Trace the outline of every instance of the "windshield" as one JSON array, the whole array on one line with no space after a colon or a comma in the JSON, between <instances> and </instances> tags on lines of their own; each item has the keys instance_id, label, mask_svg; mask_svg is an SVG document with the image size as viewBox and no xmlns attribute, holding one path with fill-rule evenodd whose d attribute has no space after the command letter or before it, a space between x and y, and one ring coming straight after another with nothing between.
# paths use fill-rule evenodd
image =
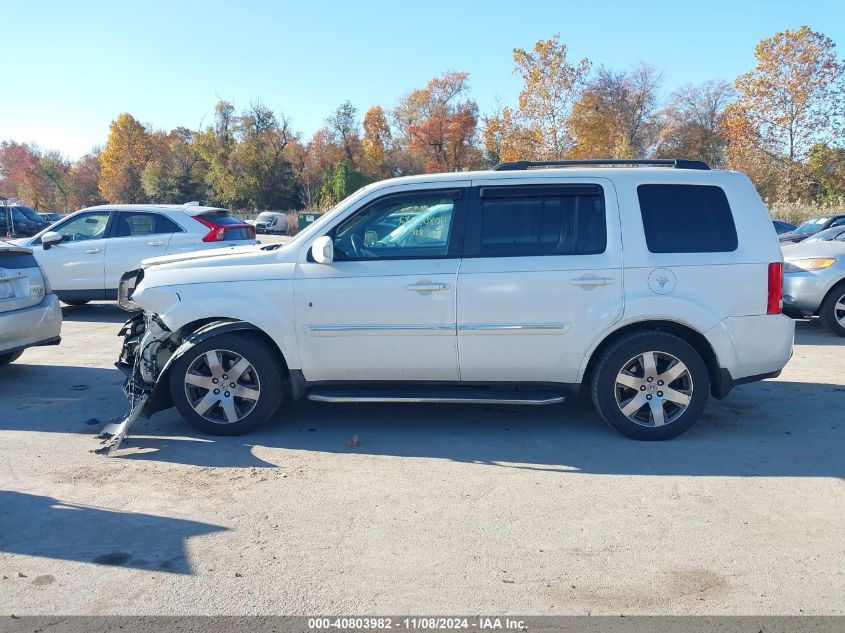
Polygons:
<instances>
[{"instance_id":1,"label":"windshield","mask_svg":"<svg viewBox=\"0 0 845 633\"><path fill-rule=\"evenodd\" d=\"M413 241L415 237L423 236L431 238L435 235L439 238L444 231L448 233L449 226L453 204L440 204L432 207L423 213L409 217L405 216L399 219L400 225L384 238L379 240L379 244L386 246L402 244L408 241Z\"/></svg>"},{"instance_id":2,"label":"windshield","mask_svg":"<svg viewBox=\"0 0 845 633\"><path fill-rule=\"evenodd\" d=\"M39 223L43 221L37 213L33 210L27 207L21 206L13 207L13 209L30 221L33 221Z\"/></svg>"},{"instance_id":3,"label":"windshield","mask_svg":"<svg viewBox=\"0 0 845 633\"><path fill-rule=\"evenodd\" d=\"M273 220L276 214L272 212L263 212L258 214L255 221L258 222L269 222Z\"/></svg>"},{"instance_id":4,"label":"windshield","mask_svg":"<svg viewBox=\"0 0 845 633\"><path fill-rule=\"evenodd\" d=\"M845 233L845 227L834 227L820 231L803 241L805 242L826 241L836 239L841 233Z\"/></svg>"},{"instance_id":5,"label":"windshield","mask_svg":"<svg viewBox=\"0 0 845 633\"><path fill-rule=\"evenodd\" d=\"M795 233L806 234L810 234L818 232L829 219L825 217L817 217L819 218L814 218L802 224L794 230Z\"/></svg>"}]
</instances>

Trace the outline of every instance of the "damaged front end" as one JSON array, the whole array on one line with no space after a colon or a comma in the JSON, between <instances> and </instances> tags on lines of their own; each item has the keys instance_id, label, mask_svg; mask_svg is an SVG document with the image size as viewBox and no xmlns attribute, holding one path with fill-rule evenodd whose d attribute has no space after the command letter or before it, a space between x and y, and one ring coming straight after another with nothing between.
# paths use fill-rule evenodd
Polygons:
<instances>
[{"instance_id":1,"label":"damaged front end","mask_svg":"<svg viewBox=\"0 0 845 633\"><path fill-rule=\"evenodd\" d=\"M130 426L140 417L148 418L154 413L172 406L168 389L159 381L179 345L173 333L155 313L139 312L127 321L118 333L124 339L119 359L114 365L126 375L122 388L130 404L130 411L121 421L107 424L98 436L102 440L101 447L92 452L108 455L117 449L128 434ZM139 307L131 301L131 291L143 276L143 269L125 273L121 279L118 296L120 307L134 312Z\"/></svg>"}]
</instances>

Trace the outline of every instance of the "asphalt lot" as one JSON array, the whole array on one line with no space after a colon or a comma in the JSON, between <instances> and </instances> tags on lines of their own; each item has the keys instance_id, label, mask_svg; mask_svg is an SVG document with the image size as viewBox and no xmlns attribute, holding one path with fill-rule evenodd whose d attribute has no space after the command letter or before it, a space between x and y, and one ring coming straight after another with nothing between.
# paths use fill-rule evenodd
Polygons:
<instances>
[{"instance_id":1,"label":"asphalt lot","mask_svg":"<svg viewBox=\"0 0 845 633\"><path fill-rule=\"evenodd\" d=\"M0 614L37 614L518 613L531 614L828 614L845 612L845 342L812 323L799 322L795 355L780 379L738 387L727 400L709 403L703 420L686 435L666 443L638 443L612 432L582 400L548 407L349 405L297 403L256 434L235 439L198 436L170 409L136 425L130 443L113 459L91 454L100 425L125 411L119 372L112 367L121 342L115 335L125 317L113 303L66 308L62 346L31 349L0 374Z\"/></svg>"}]
</instances>

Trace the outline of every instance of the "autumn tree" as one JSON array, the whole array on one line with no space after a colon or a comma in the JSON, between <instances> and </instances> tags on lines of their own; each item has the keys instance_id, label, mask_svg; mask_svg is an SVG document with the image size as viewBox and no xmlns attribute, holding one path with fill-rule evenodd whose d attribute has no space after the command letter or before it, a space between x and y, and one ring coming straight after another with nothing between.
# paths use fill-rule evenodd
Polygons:
<instances>
[{"instance_id":1,"label":"autumn tree","mask_svg":"<svg viewBox=\"0 0 845 633\"><path fill-rule=\"evenodd\" d=\"M385 177L391 169L387 163L392 135L385 111L380 106L376 105L370 108L365 115L363 122L364 134L362 142L365 174L373 178Z\"/></svg>"},{"instance_id":2,"label":"autumn tree","mask_svg":"<svg viewBox=\"0 0 845 633\"><path fill-rule=\"evenodd\" d=\"M662 79L661 73L650 65L642 63L629 70L616 71L603 67L598 70L595 77L586 87L573 107L569 123L575 141L571 154L574 158L610 158L629 159L647 157L657 142L659 129L658 116L658 89Z\"/></svg>"},{"instance_id":3,"label":"autumn tree","mask_svg":"<svg viewBox=\"0 0 845 633\"><path fill-rule=\"evenodd\" d=\"M575 143L569 123L571 108L586 85L589 76L591 64L586 57L575 63L570 61L568 48L556 34L551 39L538 41L530 51L514 48L513 55L515 71L523 79L523 87L519 95L519 106L515 115L508 114L510 121L503 133L505 153L512 153L508 147L517 147L523 159L564 159Z\"/></svg>"},{"instance_id":4,"label":"autumn tree","mask_svg":"<svg viewBox=\"0 0 845 633\"><path fill-rule=\"evenodd\" d=\"M699 85L687 84L671 93L667 105L662 113L662 127L656 155L660 157L683 158L701 160L711 165L724 165L727 142L722 133L722 125L726 109L734 95L733 87L726 81L711 80Z\"/></svg>"},{"instance_id":5,"label":"autumn tree","mask_svg":"<svg viewBox=\"0 0 845 633\"><path fill-rule=\"evenodd\" d=\"M358 163L362 151L362 147L357 116L357 110L350 101L346 101L338 107L326 121L326 127L334 136L334 143L340 147L343 152L344 158L349 167L354 169Z\"/></svg>"},{"instance_id":6,"label":"autumn tree","mask_svg":"<svg viewBox=\"0 0 845 633\"><path fill-rule=\"evenodd\" d=\"M150 130L128 113L122 113L111 123L107 144L100 158L101 168L99 187L102 197L109 202L136 203L145 201L146 197L142 186L141 175L146 165L154 157L155 145Z\"/></svg>"},{"instance_id":7,"label":"autumn tree","mask_svg":"<svg viewBox=\"0 0 845 633\"><path fill-rule=\"evenodd\" d=\"M81 157L70 166L70 178L71 184L68 199L68 206L71 211L103 203L99 188L99 184L101 168L100 161L100 149L95 150Z\"/></svg>"},{"instance_id":8,"label":"autumn tree","mask_svg":"<svg viewBox=\"0 0 845 633\"><path fill-rule=\"evenodd\" d=\"M406 173L424 171L430 172L463 170L480 164L480 154L474 145L478 116L478 107L474 101L466 97L468 90L468 73L458 72L447 72L429 82L425 88L414 90L404 97L394 110L394 120L400 132L401 147L408 153L409 161L403 166Z\"/></svg>"},{"instance_id":9,"label":"autumn tree","mask_svg":"<svg viewBox=\"0 0 845 633\"><path fill-rule=\"evenodd\" d=\"M760 42L755 49L756 67L736 79L737 101L728 110L723 128L729 142L728 163L734 167L755 173L776 171L780 174L779 197L794 200L806 196L809 186L809 174L806 168L812 147L820 144L841 145L845 112L845 65L836 57L835 43L823 34L803 26L798 29L781 32Z\"/></svg>"},{"instance_id":10,"label":"autumn tree","mask_svg":"<svg viewBox=\"0 0 845 633\"><path fill-rule=\"evenodd\" d=\"M194 143L194 133L186 128L177 128L159 139L159 150L156 155L145 167L142 173L142 183L146 196L152 201L159 203L182 203L193 200L202 201L208 199L205 181L208 166L202 159Z\"/></svg>"}]
</instances>

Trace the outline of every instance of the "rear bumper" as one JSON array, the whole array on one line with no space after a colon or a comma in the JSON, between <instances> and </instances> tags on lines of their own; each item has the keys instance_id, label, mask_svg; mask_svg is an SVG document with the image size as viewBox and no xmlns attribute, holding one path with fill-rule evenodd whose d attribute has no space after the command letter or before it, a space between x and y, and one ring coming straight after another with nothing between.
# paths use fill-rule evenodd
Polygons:
<instances>
[{"instance_id":1,"label":"rear bumper","mask_svg":"<svg viewBox=\"0 0 845 633\"><path fill-rule=\"evenodd\" d=\"M777 376L792 356L795 323L784 314L734 317L727 317L705 335L716 353L724 386L714 387L714 396L721 397L727 394L734 385Z\"/></svg>"},{"instance_id":2,"label":"rear bumper","mask_svg":"<svg viewBox=\"0 0 845 633\"><path fill-rule=\"evenodd\" d=\"M0 353L9 353L40 345L58 344L60 338L62 315L58 297L53 294L49 294L36 306L31 307L0 314Z\"/></svg>"},{"instance_id":3,"label":"rear bumper","mask_svg":"<svg viewBox=\"0 0 845 633\"><path fill-rule=\"evenodd\" d=\"M784 274L784 311L789 313L810 316L817 312L826 295L834 285L843 279L842 272L836 265L820 271L812 271Z\"/></svg>"}]
</instances>

